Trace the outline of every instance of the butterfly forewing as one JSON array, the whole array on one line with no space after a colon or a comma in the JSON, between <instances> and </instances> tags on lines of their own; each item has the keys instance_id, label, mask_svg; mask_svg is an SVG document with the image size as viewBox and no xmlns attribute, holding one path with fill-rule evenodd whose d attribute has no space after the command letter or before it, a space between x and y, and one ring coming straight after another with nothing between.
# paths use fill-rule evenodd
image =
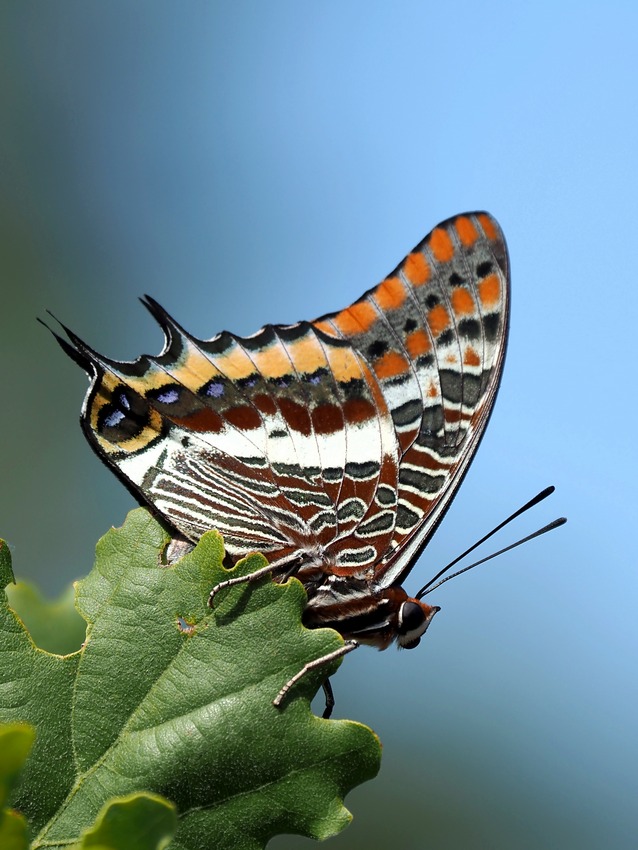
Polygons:
<instances>
[{"instance_id":1,"label":"butterfly forewing","mask_svg":"<svg viewBox=\"0 0 638 850\"><path fill-rule=\"evenodd\" d=\"M484 213L462 215L441 224L424 239L383 282L343 311L323 317L316 324L329 335L349 340L368 359L390 409L401 454L396 503L396 521L389 550L376 566L376 582L385 586L402 580L451 501L474 454L488 420L500 378L505 349L508 315L509 279L507 254L504 240L495 219Z\"/></svg>"}]
</instances>

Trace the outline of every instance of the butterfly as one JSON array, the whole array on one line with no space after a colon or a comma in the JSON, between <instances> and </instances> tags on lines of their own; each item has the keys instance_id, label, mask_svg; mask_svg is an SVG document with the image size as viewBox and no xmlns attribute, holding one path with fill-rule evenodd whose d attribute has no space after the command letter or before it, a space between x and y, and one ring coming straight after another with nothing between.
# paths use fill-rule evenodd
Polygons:
<instances>
[{"instance_id":1,"label":"butterfly","mask_svg":"<svg viewBox=\"0 0 638 850\"><path fill-rule=\"evenodd\" d=\"M476 452L492 411L503 369L509 315L509 265L505 239L495 219L483 211L450 218L433 229L384 280L343 310L291 325L267 325L248 338L223 332L205 341L190 335L148 295L142 301L164 330L165 347L159 356L142 356L133 362L113 361L98 354L67 328L63 348L90 375L90 386L82 409L81 424L91 447L143 503L148 504L179 534L193 543L210 528L218 529L233 560L260 550L276 578L295 572L309 595L304 620L309 627L333 627L349 641L385 648L394 641L403 649L417 646L438 608L408 595L403 583L449 507Z\"/></svg>"}]
</instances>

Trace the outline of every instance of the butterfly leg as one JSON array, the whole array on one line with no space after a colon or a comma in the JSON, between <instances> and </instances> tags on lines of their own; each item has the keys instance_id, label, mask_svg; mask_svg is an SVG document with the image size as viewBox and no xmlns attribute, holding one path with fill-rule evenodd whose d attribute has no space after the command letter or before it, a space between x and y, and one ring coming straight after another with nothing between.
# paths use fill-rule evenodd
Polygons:
<instances>
[{"instance_id":1,"label":"butterfly leg","mask_svg":"<svg viewBox=\"0 0 638 850\"><path fill-rule=\"evenodd\" d=\"M273 701L273 705L277 708L280 708L289 691L309 672L345 655L350 652L359 647L359 642L352 640L347 640L342 646L332 652L325 655L308 663L283 686ZM324 713L324 717L329 716L334 705L334 699L331 686L328 685L328 691L324 684L324 691L326 694L326 708Z\"/></svg>"},{"instance_id":2,"label":"butterfly leg","mask_svg":"<svg viewBox=\"0 0 638 850\"><path fill-rule=\"evenodd\" d=\"M246 575L235 577L221 582L214 586L210 592L208 603L209 607L213 607L213 600L220 590L240 584L253 582L273 572L278 566L274 564L270 564L262 568ZM303 558L298 555L292 562L285 571L281 574L281 580L285 581L296 573L303 564Z\"/></svg>"},{"instance_id":3,"label":"butterfly leg","mask_svg":"<svg viewBox=\"0 0 638 850\"><path fill-rule=\"evenodd\" d=\"M208 602L209 607L213 608L213 602L216 595L222 590L234 586L255 581L271 573L273 568L270 564L262 568L246 575L231 578L221 582L214 586L210 592Z\"/></svg>"},{"instance_id":4,"label":"butterfly leg","mask_svg":"<svg viewBox=\"0 0 638 850\"><path fill-rule=\"evenodd\" d=\"M325 699L325 705L322 717L324 719L329 719L335 706L335 701L333 689L329 678L325 680L322 686Z\"/></svg>"}]
</instances>

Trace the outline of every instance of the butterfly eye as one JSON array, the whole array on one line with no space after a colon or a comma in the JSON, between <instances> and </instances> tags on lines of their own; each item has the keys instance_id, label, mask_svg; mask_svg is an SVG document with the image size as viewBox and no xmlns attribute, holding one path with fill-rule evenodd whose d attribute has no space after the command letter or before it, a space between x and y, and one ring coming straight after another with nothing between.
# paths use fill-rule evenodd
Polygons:
<instances>
[{"instance_id":1,"label":"butterfly eye","mask_svg":"<svg viewBox=\"0 0 638 850\"><path fill-rule=\"evenodd\" d=\"M428 625L428 620L422 606L418 603L407 599L401 606L399 610L398 625L398 639L399 645L403 648L411 649L417 647L421 637Z\"/></svg>"},{"instance_id":2,"label":"butterfly eye","mask_svg":"<svg viewBox=\"0 0 638 850\"><path fill-rule=\"evenodd\" d=\"M418 629L425 622L425 616L423 610L419 604L408 600L402 604L400 611L400 624L399 628L401 634L407 634Z\"/></svg>"}]
</instances>

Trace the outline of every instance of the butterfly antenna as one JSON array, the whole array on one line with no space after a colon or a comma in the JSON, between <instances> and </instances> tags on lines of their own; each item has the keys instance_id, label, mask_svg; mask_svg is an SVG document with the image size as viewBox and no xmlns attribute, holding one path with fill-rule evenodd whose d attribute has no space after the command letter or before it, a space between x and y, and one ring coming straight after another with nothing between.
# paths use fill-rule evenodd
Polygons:
<instances>
[{"instance_id":1,"label":"butterfly antenna","mask_svg":"<svg viewBox=\"0 0 638 850\"><path fill-rule=\"evenodd\" d=\"M424 592L420 592L416 598L421 598L439 587L444 583L466 572L471 569L515 548L560 526L568 522L564 516L556 519L547 525L533 533L502 549L448 576L442 579L431 586Z\"/></svg>"},{"instance_id":2,"label":"butterfly antenna","mask_svg":"<svg viewBox=\"0 0 638 850\"><path fill-rule=\"evenodd\" d=\"M420 589L415 598L419 599L431 590L441 577L459 562L494 535L519 516L545 499L555 491L555 486L549 486L543 490L508 517L483 537L458 556L437 573L433 578ZM535 536L542 532L536 532Z\"/></svg>"}]
</instances>

